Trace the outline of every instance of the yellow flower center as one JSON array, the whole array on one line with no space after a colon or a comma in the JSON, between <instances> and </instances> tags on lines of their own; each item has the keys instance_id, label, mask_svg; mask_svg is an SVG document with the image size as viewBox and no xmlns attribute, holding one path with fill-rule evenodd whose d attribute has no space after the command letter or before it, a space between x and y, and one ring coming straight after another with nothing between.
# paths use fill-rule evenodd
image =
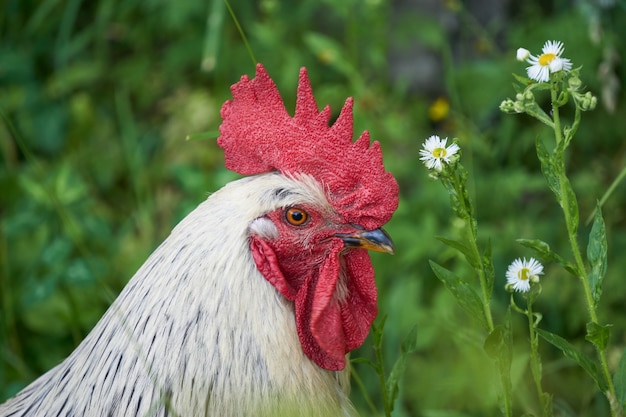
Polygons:
<instances>
[{"instance_id":1,"label":"yellow flower center","mask_svg":"<svg viewBox=\"0 0 626 417\"><path fill-rule=\"evenodd\" d=\"M519 280L525 281L529 279L530 277L530 270L527 268L522 268L517 274Z\"/></svg>"},{"instance_id":2,"label":"yellow flower center","mask_svg":"<svg viewBox=\"0 0 626 417\"><path fill-rule=\"evenodd\" d=\"M435 158L444 158L447 154L447 152L445 148L440 148L442 147L434 149L432 153Z\"/></svg>"},{"instance_id":3,"label":"yellow flower center","mask_svg":"<svg viewBox=\"0 0 626 417\"><path fill-rule=\"evenodd\" d=\"M556 55L552 53L544 53L546 54L542 54L538 59L538 63L542 66L547 66L552 61L556 58Z\"/></svg>"}]
</instances>

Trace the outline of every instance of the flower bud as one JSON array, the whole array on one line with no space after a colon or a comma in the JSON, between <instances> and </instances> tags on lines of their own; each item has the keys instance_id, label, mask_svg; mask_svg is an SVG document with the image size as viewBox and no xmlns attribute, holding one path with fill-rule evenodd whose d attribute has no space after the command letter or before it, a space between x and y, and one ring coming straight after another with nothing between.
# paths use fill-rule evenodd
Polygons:
<instances>
[{"instance_id":1,"label":"flower bud","mask_svg":"<svg viewBox=\"0 0 626 417\"><path fill-rule=\"evenodd\" d=\"M573 76L568 79L568 84L571 90L577 90L582 84L581 80L577 76Z\"/></svg>"},{"instance_id":2,"label":"flower bud","mask_svg":"<svg viewBox=\"0 0 626 417\"><path fill-rule=\"evenodd\" d=\"M593 110L597 104L597 98L588 91L584 94L576 94L577 102L579 108L583 111Z\"/></svg>"},{"instance_id":3,"label":"flower bud","mask_svg":"<svg viewBox=\"0 0 626 417\"><path fill-rule=\"evenodd\" d=\"M529 102L534 101L534 96L532 92L528 90L526 90L523 97L525 101Z\"/></svg>"},{"instance_id":4,"label":"flower bud","mask_svg":"<svg viewBox=\"0 0 626 417\"><path fill-rule=\"evenodd\" d=\"M499 107L501 111L505 112L506 113L512 113L515 111L514 108L514 102L510 99L506 99L501 102L501 103Z\"/></svg>"},{"instance_id":5,"label":"flower bud","mask_svg":"<svg viewBox=\"0 0 626 417\"><path fill-rule=\"evenodd\" d=\"M518 61L523 61L527 60L530 56L530 52L527 49L523 48L518 48L517 50L516 57Z\"/></svg>"}]
</instances>

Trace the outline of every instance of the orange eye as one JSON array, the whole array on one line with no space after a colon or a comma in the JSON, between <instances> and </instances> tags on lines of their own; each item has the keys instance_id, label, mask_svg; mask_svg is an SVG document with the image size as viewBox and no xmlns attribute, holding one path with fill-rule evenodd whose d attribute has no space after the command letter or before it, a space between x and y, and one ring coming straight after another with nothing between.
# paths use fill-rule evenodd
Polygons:
<instances>
[{"instance_id":1,"label":"orange eye","mask_svg":"<svg viewBox=\"0 0 626 417\"><path fill-rule=\"evenodd\" d=\"M308 221L309 216L307 212L299 208L292 207L287 210L285 216L288 223L292 225L299 226L304 224Z\"/></svg>"}]
</instances>

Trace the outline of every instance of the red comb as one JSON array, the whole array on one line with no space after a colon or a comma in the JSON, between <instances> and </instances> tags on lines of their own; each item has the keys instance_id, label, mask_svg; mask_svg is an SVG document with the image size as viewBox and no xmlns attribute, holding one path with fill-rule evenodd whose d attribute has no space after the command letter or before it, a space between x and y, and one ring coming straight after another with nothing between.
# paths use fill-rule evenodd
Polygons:
<instances>
[{"instance_id":1,"label":"red comb","mask_svg":"<svg viewBox=\"0 0 626 417\"><path fill-rule=\"evenodd\" d=\"M289 117L278 89L261 64L256 66L256 76L252 81L245 75L231 87L233 99L226 102L221 109L222 121L218 143L225 151L225 164L227 168L243 175L251 175L277 170L286 174L304 173L313 176L323 185L329 199L337 211L349 222L359 224L368 229L378 228L388 221L398 205L398 185L394 177L384 170L381 150L378 141L371 144L367 130L353 143L353 98L348 98L339 116L333 125L329 126L331 111L328 105L319 113L305 67L300 72L295 117Z\"/></svg>"}]
</instances>

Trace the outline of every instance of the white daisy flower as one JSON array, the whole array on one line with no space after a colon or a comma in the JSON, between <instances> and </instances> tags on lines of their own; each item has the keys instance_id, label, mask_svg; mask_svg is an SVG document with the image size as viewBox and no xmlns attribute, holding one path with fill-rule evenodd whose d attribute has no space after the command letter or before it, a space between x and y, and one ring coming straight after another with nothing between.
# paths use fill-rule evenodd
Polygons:
<instances>
[{"instance_id":1,"label":"white daisy flower","mask_svg":"<svg viewBox=\"0 0 626 417\"><path fill-rule=\"evenodd\" d=\"M543 266L538 261L531 257L527 262L526 258L522 259L518 258L510 264L506 273L507 283L509 285L515 290L521 292L528 292L530 289L530 282L536 283L539 282L539 275L543 275Z\"/></svg>"},{"instance_id":2,"label":"white daisy flower","mask_svg":"<svg viewBox=\"0 0 626 417\"><path fill-rule=\"evenodd\" d=\"M434 169L440 172L443 168L443 163L451 163L451 157L457 153L460 149L458 145L453 143L446 148L447 138L443 139L436 135L431 135L422 145L423 149L419 152L421 156L420 159L425 164L428 169Z\"/></svg>"},{"instance_id":3,"label":"white daisy flower","mask_svg":"<svg viewBox=\"0 0 626 417\"><path fill-rule=\"evenodd\" d=\"M571 60L561 57L564 50L563 42L557 41L547 41L542 48L542 54L538 56L530 55L525 60L532 65L527 68L528 77L539 82L548 82L550 74L563 70L569 72L572 68ZM520 50L518 50L518 60L520 56Z\"/></svg>"}]
</instances>

